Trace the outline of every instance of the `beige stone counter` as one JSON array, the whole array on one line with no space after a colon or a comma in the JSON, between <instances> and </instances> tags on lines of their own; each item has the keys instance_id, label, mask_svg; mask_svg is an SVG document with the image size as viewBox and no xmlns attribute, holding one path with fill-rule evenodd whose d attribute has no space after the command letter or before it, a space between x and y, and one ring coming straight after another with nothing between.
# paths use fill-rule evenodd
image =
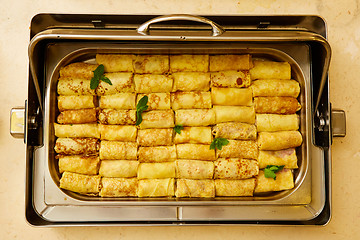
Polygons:
<instances>
[{"instance_id":1,"label":"beige stone counter","mask_svg":"<svg viewBox=\"0 0 360 240\"><path fill-rule=\"evenodd\" d=\"M263 239L360 239L360 203L360 134L355 127L359 125L360 109L360 0L337 0L240 0L166 0L106 0L102 1L86 0L69 1L17 0L14 1L1 1L0 14L0 70L1 76L0 99L0 152L1 156L0 185L0 239L62 239L159 239ZM84 227L62 228L32 228L25 222L24 213L25 146L22 140L13 139L9 133L9 112L11 107L23 105L27 94L28 63L27 56L27 46L29 42L29 26L31 18L38 13L87 13L138 14L146 13L157 14L184 13L202 15L209 14L229 15L244 14L248 15L271 14L311 14L323 16L328 24L329 41L333 50L330 72L331 101L334 107L345 109L347 116L347 137L342 139L335 139L332 148L332 204L333 215L331 221L326 227L274 227L244 226L166 227Z\"/></svg>"}]
</instances>

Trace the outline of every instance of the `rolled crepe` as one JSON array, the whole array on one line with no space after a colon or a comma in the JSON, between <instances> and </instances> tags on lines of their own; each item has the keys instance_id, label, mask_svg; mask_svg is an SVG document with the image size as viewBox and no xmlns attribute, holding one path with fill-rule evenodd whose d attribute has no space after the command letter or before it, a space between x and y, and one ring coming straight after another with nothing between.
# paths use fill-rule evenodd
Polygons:
<instances>
[{"instance_id":1,"label":"rolled crepe","mask_svg":"<svg viewBox=\"0 0 360 240\"><path fill-rule=\"evenodd\" d=\"M136 94L134 93L116 93L118 94L110 95L106 95L101 97L99 103L100 101L100 108L104 109L108 108L109 109L123 109L127 110L136 108L135 99L136 101Z\"/></svg>"},{"instance_id":2,"label":"rolled crepe","mask_svg":"<svg viewBox=\"0 0 360 240\"><path fill-rule=\"evenodd\" d=\"M83 174L96 175L98 172L99 168L100 160L98 156L83 156L79 155L61 156L60 154L58 163L59 167L59 171L60 173L67 172L71 172Z\"/></svg>"},{"instance_id":3,"label":"rolled crepe","mask_svg":"<svg viewBox=\"0 0 360 240\"><path fill-rule=\"evenodd\" d=\"M174 92L176 93L171 93L171 100L172 108L173 110L184 109L188 109L207 108L211 108L212 106L211 96L210 92Z\"/></svg>"},{"instance_id":4,"label":"rolled crepe","mask_svg":"<svg viewBox=\"0 0 360 240\"><path fill-rule=\"evenodd\" d=\"M175 123L176 125L189 126L207 126L215 124L215 113L213 109L186 109L182 110L176 110L175 113Z\"/></svg>"},{"instance_id":5,"label":"rolled crepe","mask_svg":"<svg viewBox=\"0 0 360 240\"><path fill-rule=\"evenodd\" d=\"M142 74L146 73L159 74L163 74L168 72L169 70L169 56L167 55L137 55L134 62L133 61L133 66L136 73L140 73Z\"/></svg>"},{"instance_id":6,"label":"rolled crepe","mask_svg":"<svg viewBox=\"0 0 360 240\"><path fill-rule=\"evenodd\" d=\"M174 112L171 110L153 110L155 111L143 112L142 115L142 119L143 119L140 125L140 129L153 128L171 128L175 126L174 123Z\"/></svg>"},{"instance_id":7,"label":"rolled crepe","mask_svg":"<svg viewBox=\"0 0 360 240\"><path fill-rule=\"evenodd\" d=\"M163 129L141 129L138 131L137 142L140 146L150 146L148 147L155 146L167 146L172 145L173 140L173 129L171 128L165 128Z\"/></svg>"},{"instance_id":8,"label":"rolled crepe","mask_svg":"<svg viewBox=\"0 0 360 240\"><path fill-rule=\"evenodd\" d=\"M100 166L99 171L99 175L104 177L108 177L125 178L136 177L137 175L137 171L139 163L138 161L126 160L102 160Z\"/></svg>"},{"instance_id":9,"label":"rolled crepe","mask_svg":"<svg viewBox=\"0 0 360 240\"><path fill-rule=\"evenodd\" d=\"M138 167L138 179L152 179L171 178L175 178L175 163L173 162L163 162L161 163L140 163Z\"/></svg>"},{"instance_id":10,"label":"rolled crepe","mask_svg":"<svg viewBox=\"0 0 360 240\"><path fill-rule=\"evenodd\" d=\"M109 160L113 159L118 160L116 159L121 159L136 160L137 158L137 147L136 143L130 142L109 141L101 141L100 146L99 155L100 153L100 159L109 159Z\"/></svg>"},{"instance_id":11,"label":"rolled crepe","mask_svg":"<svg viewBox=\"0 0 360 240\"><path fill-rule=\"evenodd\" d=\"M283 80L272 79L268 80L259 80L253 81L251 86L250 87L253 91L253 95L254 97L261 96L265 96L263 97L269 96L288 97L292 97L297 98L300 92L300 87L298 82L294 80Z\"/></svg>"},{"instance_id":12,"label":"rolled crepe","mask_svg":"<svg viewBox=\"0 0 360 240\"><path fill-rule=\"evenodd\" d=\"M138 156L139 154L139 162L155 163L156 162L164 162L175 161L176 157L177 158L175 145L171 146L167 146L149 147L139 147Z\"/></svg>"},{"instance_id":13,"label":"rolled crepe","mask_svg":"<svg viewBox=\"0 0 360 240\"><path fill-rule=\"evenodd\" d=\"M281 114L293 114L300 110L301 109L301 105L299 103L296 98L288 97L254 97L255 112L258 113Z\"/></svg>"},{"instance_id":14,"label":"rolled crepe","mask_svg":"<svg viewBox=\"0 0 360 240\"><path fill-rule=\"evenodd\" d=\"M278 132L262 132L258 133L258 142L259 150L279 150L291 148L300 146L302 143L302 136L300 132L296 131L282 131Z\"/></svg>"},{"instance_id":15,"label":"rolled crepe","mask_svg":"<svg viewBox=\"0 0 360 240\"><path fill-rule=\"evenodd\" d=\"M287 62L279 62L269 61L253 60L254 66L250 71L251 78L252 80L257 79L281 79L290 80L291 78L291 67L289 63Z\"/></svg>"},{"instance_id":16,"label":"rolled crepe","mask_svg":"<svg viewBox=\"0 0 360 240\"><path fill-rule=\"evenodd\" d=\"M75 96L77 95L70 96L72 95L68 96L58 96L58 107L59 111L69 110L80 109L94 108L96 107L95 102L95 96L87 95L83 95Z\"/></svg>"},{"instance_id":17,"label":"rolled crepe","mask_svg":"<svg viewBox=\"0 0 360 240\"><path fill-rule=\"evenodd\" d=\"M251 179L235 180L215 179L215 191L216 189L215 195L218 196L253 196L253 194L255 187L256 183L256 179L254 178L249 178Z\"/></svg>"},{"instance_id":18,"label":"rolled crepe","mask_svg":"<svg viewBox=\"0 0 360 240\"><path fill-rule=\"evenodd\" d=\"M293 177L292 170L288 169L284 169L276 173L276 181L272 178L266 178L263 171L261 170L260 169L259 174L257 177L257 184L255 188L255 193L286 190L291 189L294 187L294 182Z\"/></svg>"},{"instance_id":19,"label":"rolled crepe","mask_svg":"<svg viewBox=\"0 0 360 240\"><path fill-rule=\"evenodd\" d=\"M68 172L64 172L60 180L60 188L68 190L79 193L90 194L98 193L99 192L100 184L101 177L98 175L87 175L75 173Z\"/></svg>"},{"instance_id":20,"label":"rolled crepe","mask_svg":"<svg viewBox=\"0 0 360 240\"><path fill-rule=\"evenodd\" d=\"M295 148L291 148L282 150L274 151L259 151L258 161L259 163L259 168L261 169L266 168L267 165L277 165L279 166L284 165L284 168L293 169L298 168L297 162L298 160L296 154Z\"/></svg>"},{"instance_id":21,"label":"rolled crepe","mask_svg":"<svg viewBox=\"0 0 360 240\"><path fill-rule=\"evenodd\" d=\"M211 79L211 86L214 87L229 87L236 88L249 87L251 83L251 79L250 76L249 71L225 71L221 72L215 72L211 73L210 77Z\"/></svg>"},{"instance_id":22,"label":"rolled crepe","mask_svg":"<svg viewBox=\"0 0 360 240\"><path fill-rule=\"evenodd\" d=\"M99 116L98 116L100 124L117 124L122 125L131 124L135 124L136 120L136 110L120 110L108 109L104 109L99 112Z\"/></svg>"},{"instance_id":23,"label":"rolled crepe","mask_svg":"<svg viewBox=\"0 0 360 240\"><path fill-rule=\"evenodd\" d=\"M235 106L239 105L246 106L251 106L252 104L252 93L251 89L247 88L241 88L243 89L235 88L221 88L213 87L211 91L212 104L217 105L230 105Z\"/></svg>"},{"instance_id":24,"label":"rolled crepe","mask_svg":"<svg viewBox=\"0 0 360 240\"><path fill-rule=\"evenodd\" d=\"M215 179L219 178L224 179L245 179L253 177L257 175L259 171L259 167L257 161L253 160L244 159L232 158L220 158L214 162L215 166L214 177Z\"/></svg>"},{"instance_id":25,"label":"rolled crepe","mask_svg":"<svg viewBox=\"0 0 360 240\"><path fill-rule=\"evenodd\" d=\"M108 95L115 94L123 92L134 92L135 90L135 86L133 80L133 74L131 73L127 73L118 72L114 73L107 73L106 72L105 77L109 78L112 84L112 85L109 84L101 80L96 90L97 95Z\"/></svg>"},{"instance_id":26,"label":"rolled crepe","mask_svg":"<svg viewBox=\"0 0 360 240\"><path fill-rule=\"evenodd\" d=\"M213 108L215 112L216 118L216 123L229 122L239 122L253 124L255 123L255 112L254 107L240 106L214 106Z\"/></svg>"},{"instance_id":27,"label":"rolled crepe","mask_svg":"<svg viewBox=\"0 0 360 240\"><path fill-rule=\"evenodd\" d=\"M209 55L170 55L170 71L173 72L207 72L209 68Z\"/></svg>"},{"instance_id":28,"label":"rolled crepe","mask_svg":"<svg viewBox=\"0 0 360 240\"><path fill-rule=\"evenodd\" d=\"M75 124L88 123L92 123L97 122L96 112L96 108L91 108L93 109L86 109L68 110L64 111L59 114L57 118L57 122L61 124Z\"/></svg>"},{"instance_id":29,"label":"rolled crepe","mask_svg":"<svg viewBox=\"0 0 360 240\"><path fill-rule=\"evenodd\" d=\"M211 149L210 150L210 145L196 144L178 144L177 146L176 144L177 157L180 159L186 159L203 160L212 161L216 159L215 154L215 150Z\"/></svg>"},{"instance_id":30,"label":"rolled crepe","mask_svg":"<svg viewBox=\"0 0 360 240\"><path fill-rule=\"evenodd\" d=\"M170 93L150 93L148 94L138 94L137 97L137 103L138 103L140 99L144 97L145 95L148 96L148 104L147 102L148 107L147 111L152 110L164 110L169 109L171 108L170 99Z\"/></svg>"},{"instance_id":31,"label":"rolled crepe","mask_svg":"<svg viewBox=\"0 0 360 240\"><path fill-rule=\"evenodd\" d=\"M99 125L101 137L99 137L103 140L111 140L129 142L136 142L137 130L136 126L132 125L101 125L103 124Z\"/></svg>"},{"instance_id":32,"label":"rolled crepe","mask_svg":"<svg viewBox=\"0 0 360 240\"><path fill-rule=\"evenodd\" d=\"M81 138L85 137L92 138L100 138L100 132L97 124L76 124L66 125L54 123L55 137L65 138L69 137L74 138Z\"/></svg>"},{"instance_id":33,"label":"rolled crepe","mask_svg":"<svg viewBox=\"0 0 360 240\"><path fill-rule=\"evenodd\" d=\"M147 74L140 75L135 73L134 77L135 87L137 93L150 93L154 92L156 93L163 92L161 93L171 92L173 87L173 80L172 76L165 75Z\"/></svg>"},{"instance_id":34,"label":"rolled crepe","mask_svg":"<svg viewBox=\"0 0 360 240\"><path fill-rule=\"evenodd\" d=\"M251 124L236 122L229 122L225 123L219 123L214 126L212 132L215 136L216 138L219 137L228 139L247 140L255 140L257 136L256 126Z\"/></svg>"},{"instance_id":35,"label":"rolled crepe","mask_svg":"<svg viewBox=\"0 0 360 240\"><path fill-rule=\"evenodd\" d=\"M214 163L209 161L189 160L177 160L175 161L176 173L176 178L191 179L211 179L213 178L214 170Z\"/></svg>"},{"instance_id":36,"label":"rolled crepe","mask_svg":"<svg viewBox=\"0 0 360 240\"><path fill-rule=\"evenodd\" d=\"M103 64L104 66L105 72L133 72L133 60L135 57L134 55L118 54L97 54L96 57L96 62L99 64Z\"/></svg>"},{"instance_id":37,"label":"rolled crepe","mask_svg":"<svg viewBox=\"0 0 360 240\"><path fill-rule=\"evenodd\" d=\"M215 197L215 187L214 180L206 179L202 180L184 179L178 179L177 181L177 185L175 195L177 197L199 197L206 198Z\"/></svg>"},{"instance_id":38,"label":"rolled crepe","mask_svg":"<svg viewBox=\"0 0 360 240\"><path fill-rule=\"evenodd\" d=\"M287 131L298 130L299 128L299 118L297 114L284 115L272 114L256 114L256 122L257 130L258 132L262 132Z\"/></svg>"},{"instance_id":39,"label":"rolled crepe","mask_svg":"<svg viewBox=\"0 0 360 240\"><path fill-rule=\"evenodd\" d=\"M230 70L248 70L253 67L251 55L247 54L245 55L214 55L210 56L210 65L209 67L211 72Z\"/></svg>"},{"instance_id":40,"label":"rolled crepe","mask_svg":"<svg viewBox=\"0 0 360 240\"><path fill-rule=\"evenodd\" d=\"M90 80L75 78L66 78L62 79L59 79L57 86L57 93L60 95L95 95L95 90L90 88Z\"/></svg>"},{"instance_id":41,"label":"rolled crepe","mask_svg":"<svg viewBox=\"0 0 360 240\"><path fill-rule=\"evenodd\" d=\"M221 150L217 150L217 156L221 158L242 158L253 159L257 159L258 155L258 147L256 141L251 141L233 140L229 140L228 144L223 146Z\"/></svg>"},{"instance_id":42,"label":"rolled crepe","mask_svg":"<svg viewBox=\"0 0 360 240\"><path fill-rule=\"evenodd\" d=\"M173 73L172 75L174 79L174 83L173 90L176 91L208 91L210 87L210 73L192 72L180 72L178 73Z\"/></svg>"},{"instance_id":43,"label":"rolled crepe","mask_svg":"<svg viewBox=\"0 0 360 240\"><path fill-rule=\"evenodd\" d=\"M99 144L99 143L98 139L94 138L57 138L55 145L55 152L60 154L69 155L80 155L78 154L89 155L94 154L98 152Z\"/></svg>"},{"instance_id":44,"label":"rolled crepe","mask_svg":"<svg viewBox=\"0 0 360 240\"><path fill-rule=\"evenodd\" d=\"M90 80L94 75L93 71L98 67L98 65L90 64L82 62L75 62L77 63L72 63L60 69L60 77L68 77L75 78L86 79Z\"/></svg>"},{"instance_id":45,"label":"rolled crepe","mask_svg":"<svg viewBox=\"0 0 360 240\"><path fill-rule=\"evenodd\" d=\"M169 197L174 196L175 183L175 179L171 178L166 178L168 179L147 179L139 180L138 185L138 197Z\"/></svg>"},{"instance_id":46,"label":"rolled crepe","mask_svg":"<svg viewBox=\"0 0 360 240\"><path fill-rule=\"evenodd\" d=\"M176 133L175 135L174 142L175 144L188 143L211 144L212 138L211 127L184 127L184 129L182 129L180 134Z\"/></svg>"},{"instance_id":47,"label":"rolled crepe","mask_svg":"<svg viewBox=\"0 0 360 240\"><path fill-rule=\"evenodd\" d=\"M138 180L135 178L106 178L106 177L101 179L101 183L102 187L100 193L98 194L102 197L135 197L137 196L138 184Z\"/></svg>"}]
</instances>

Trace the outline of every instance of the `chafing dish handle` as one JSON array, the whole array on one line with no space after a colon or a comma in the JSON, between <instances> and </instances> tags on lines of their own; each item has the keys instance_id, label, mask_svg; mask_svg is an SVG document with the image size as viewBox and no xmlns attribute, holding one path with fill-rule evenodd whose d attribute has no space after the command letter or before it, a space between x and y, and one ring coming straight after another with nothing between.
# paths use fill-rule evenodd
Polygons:
<instances>
[{"instance_id":1,"label":"chafing dish handle","mask_svg":"<svg viewBox=\"0 0 360 240\"><path fill-rule=\"evenodd\" d=\"M166 21L181 20L194 21L203 23L208 24L212 27L212 36L219 36L225 32L225 30L219 25L212 21L208 19L203 17L185 14L172 14L174 15L169 15L161 16L154 18L144 23L137 28L137 32L140 34L145 35L149 35L149 28L151 24Z\"/></svg>"},{"instance_id":2,"label":"chafing dish handle","mask_svg":"<svg viewBox=\"0 0 360 240\"><path fill-rule=\"evenodd\" d=\"M336 109L332 109L331 116L331 123L332 137L345 137L346 135L346 117L345 112L344 110Z\"/></svg>"},{"instance_id":3,"label":"chafing dish handle","mask_svg":"<svg viewBox=\"0 0 360 240\"><path fill-rule=\"evenodd\" d=\"M10 116L10 134L15 138L23 138L24 140L25 128L25 107L15 107L11 109Z\"/></svg>"}]
</instances>

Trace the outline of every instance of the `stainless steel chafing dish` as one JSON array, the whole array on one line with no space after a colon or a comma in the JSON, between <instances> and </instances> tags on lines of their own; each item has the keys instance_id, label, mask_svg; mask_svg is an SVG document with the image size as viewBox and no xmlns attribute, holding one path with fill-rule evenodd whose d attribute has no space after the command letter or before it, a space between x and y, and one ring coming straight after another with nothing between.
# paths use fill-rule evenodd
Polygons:
<instances>
[{"instance_id":1,"label":"stainless steel chafing dish","mask_svg":"<svg viewBox=\"0 0 360 240\"><path fill-rule=\"evenodd\" d=\"M331 53L330 47L326 39L326 24L321 18L314 16L209 16L205 18L187 15L153 16L97 15L68 15L42 14L34 17L31 24L31 39L29 47L30 70L28 99L25 103L25 109L13 108L12 113L11 133L16 137L24 137L27 149L26 170L26 218L29 223L36 226L111 225L146 225L247 224L325 225L331 217L331 144L333 136L345 136L345 115L343 111L332 109L329 100L328 70ZM56 84L60 67L75 61L93 61L96 53L174 54L184 53L199 54L251 53L252 56L290 62L292 69L292 75L301 85L301 94L299 100L303 108L300 114L301 123L300 130L304 137L304 143L297 153L301 163L299 169L295 173L295 189L260 196L237 198L191 199L161 198L148 198L142 199L126 198L104 199L84 196L60 190L58 184L59 180L54 159L54 135L52 125L57 114L56 103ZM15 128L16 122L25 111L24 136L20 130Z\"/></svg>"}]
</instances>

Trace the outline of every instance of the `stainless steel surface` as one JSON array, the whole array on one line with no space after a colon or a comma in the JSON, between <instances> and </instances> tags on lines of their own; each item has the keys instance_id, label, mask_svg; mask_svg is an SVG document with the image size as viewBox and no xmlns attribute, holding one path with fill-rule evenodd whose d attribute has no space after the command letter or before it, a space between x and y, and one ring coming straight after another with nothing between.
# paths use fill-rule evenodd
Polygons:
<instances>
[{"instance_id":1,"label":"stainless steel surface","mask_svg":"<svg viewBox=\"0 0 360 240\"><path fill-rule=\"evenodd\" d=\"M212 28L212 36L218 36L224 33L225 31L223 28L214 22L206 18L198 16L183 14L175 14L171 15L167 15L154 18L148 21L141 25L137 28L137 32L144 35L149 35L149 29L151 24L167 21L180 20L194 21L204 23L210 25Z\"/></svg>"},{"instance_id":2,"label":"stainless steel surface","mask_svg":"<svg viewBox=\"0 0 360 240\"><path fill-rule=\"evenodd\" d=\"M17 108L12 108L10 114L10 134L15 138L20 138L24 139L25 128L24 123L25 125L25 108L23 107L15 107Z\"/></svg>"},{"instance_id":3,"label":"stainless steel surface","mask_svg":"<svg viewBox=\"0 0 360 240\"><path fill-rule=\"evenodd\" d=\"M344 110L336 109L332 109L331 115L332 121L331 120L332 126L331 125L332 132L332 136L335 137L345 137L346 135L346 117L345 112Z\"/></svg>"}]
</instances>

